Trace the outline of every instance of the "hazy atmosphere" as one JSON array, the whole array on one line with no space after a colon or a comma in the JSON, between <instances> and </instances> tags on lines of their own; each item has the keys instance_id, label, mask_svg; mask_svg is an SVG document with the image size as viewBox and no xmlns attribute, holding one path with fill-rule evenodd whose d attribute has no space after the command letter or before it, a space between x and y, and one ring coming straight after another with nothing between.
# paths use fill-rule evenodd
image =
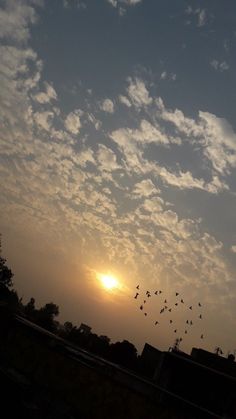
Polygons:
<instances>
[{"instance_id":1,"label":"hazy atmosphere","mask_svg":"<svg viewBox=\"0 0 236 419\"><path fill-rule=\"evenodd\" d=\"M168 349L178 335L182 337L181 349L188 351L194 346L212 350L219 344L225 353L236 348L236 170L236 1L215 0L0 0L0 75L1 121L0 144L0 226L3 254L14 273L14 286L24 303L34 296L37 306L52 301L60 306L60 322L87 323L96 333L107 335L113 340L127 339L135 344L140 352L145 341L161 349ZM186 320L193 323L185 335ZM171 311L160 313L164 303Z\"/></svg>"}]
</instances>

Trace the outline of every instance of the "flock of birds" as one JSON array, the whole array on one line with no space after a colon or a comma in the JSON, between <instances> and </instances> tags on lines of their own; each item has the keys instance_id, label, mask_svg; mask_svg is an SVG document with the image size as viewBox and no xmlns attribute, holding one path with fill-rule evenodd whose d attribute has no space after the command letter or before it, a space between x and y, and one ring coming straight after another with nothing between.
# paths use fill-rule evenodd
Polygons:
<instances>
[{"instance_id":1,"label":"flock of birds","mask_svg":"<svg viewBox=\"0 0 236 419\"><path fill-rule=\"evenodd\" d=\"M137 284L134 299L139 301L139 309L143 312L144 316L148 316L148 311L146 308L151 297L158 297L157 299L159 310L158 318L156 318L154 322L154 326L161 325L161 320L167 312L172 318L168 319L171 326L173 330L173 333L182 332L186 335L189 333L191 327L195 324L197 320L203 320L202 309L202 305L199 301L195 306L191 305L187 305L182 297L179 292L175 292L175 302L171 304L167 300L162 298L163 290L157 290L152 293L148 290L144 291L145 294L141 293L140 286ZM184 307L189 310L189 314L185 320L184 329L180 330L176 327L176 323L173 316L174 312L178 307ZM193 322L193 313L196 314L196 308L198 312L194 318ZM204 339L203 332L200 336L200 339ZM180 343L183 339L181 336L179 340Z\"/></svg>"}]
</instances>

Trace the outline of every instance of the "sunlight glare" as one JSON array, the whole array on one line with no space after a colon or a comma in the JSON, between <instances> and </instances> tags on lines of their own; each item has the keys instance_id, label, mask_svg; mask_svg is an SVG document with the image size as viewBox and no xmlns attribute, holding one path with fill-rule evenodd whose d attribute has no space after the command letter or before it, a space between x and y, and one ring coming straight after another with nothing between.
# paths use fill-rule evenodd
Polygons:
<instances>
[{"instance_id":1,"label":"sunlight glare","mask_svg":"<svg viewBox=\"0 0 236 419\"><path fill-rule=\"evenodd\" d=\"M112 275L104 274L99 274L99 278L104 288L108 290L111 290L118 287L119 284L117 279Z\"/></svg>"}]
</instances>

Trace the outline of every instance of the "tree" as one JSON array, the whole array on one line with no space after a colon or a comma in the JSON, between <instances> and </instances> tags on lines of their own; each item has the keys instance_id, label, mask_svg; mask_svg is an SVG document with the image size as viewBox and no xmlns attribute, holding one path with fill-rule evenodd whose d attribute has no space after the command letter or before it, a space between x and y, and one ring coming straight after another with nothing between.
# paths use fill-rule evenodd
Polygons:
<instances>
[{"instance_id":1,"label":"tree","mask_svg":"<svg viewBox=\"0 0 236 419\"><path fill-rule=\"evenodd\" d=\"M59 307L55 304L51 302L46 304L43 307L36 311L35 316L35 322L41 326L53 332L57 331L56 330L56 325L54 319L55 317L59 315Z\"/></svg>"},{"instance_id":2,"label":"tree","mask_svg":"<svg viewBox=\"0 0 236 419\"><path fill-rule=\"evenodd\" d=\"M137 350L135 346L127 340L123 340L122 342L117 342L111 345L110 348L110 357L113 361L121 364L127 367L133 368L136 366L137 358Z\"/></svg>"},{"instance_id":3,"label":"tree","mask_svg":"<svg viewBox=\"0 0 236 419\"><path fill-rule=\"evenodd\" d=\"M217 354L215 355L223 355L223 353L222 349L218 346L214 348L216 349L213 351Z\"/></svg>"},{"instance_id":4,"label":"tree","mask_svg":"<svg viewBox=\"0 0 236 419\"><path fill-rule=\"evenodd\" d=\"M12 287L13 283L12 278L13 278L13 274L11 270L6 264L6 259L3 258L1 254L2 253L1 236L0 237L0 287L3 288L8 288Z\"/></svg>"},{"instance_id":5,"label":"tree","mask_svg":"<svg viewBox=\"0 0 236 419\"><path fill-rule=\"evenodd\" d=\"M30 318L31 319L33 319L36 311L35 304L35 299L33 298L31 298L29 302L25 305L24 309L26 316Z\"/></svg>"}]
</instances>

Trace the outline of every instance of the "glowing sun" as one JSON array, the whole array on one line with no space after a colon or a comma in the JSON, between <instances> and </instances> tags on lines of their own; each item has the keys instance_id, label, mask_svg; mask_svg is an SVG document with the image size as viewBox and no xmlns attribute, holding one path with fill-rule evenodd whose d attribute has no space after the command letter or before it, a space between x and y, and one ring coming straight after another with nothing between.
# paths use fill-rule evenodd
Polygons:
<instances>
[{"instance_id":1,"label":"glowing sun","mask_svg":"<svg viewBox=\"0 0 236 419\"><path fill-rule=\"evenodd\" d=\"M115 288L118 288L119 284L118 280L112 275L103 274L99 274L99 278L102 284L107 290L111 290Z\"/></svg>"}]
</instances>

